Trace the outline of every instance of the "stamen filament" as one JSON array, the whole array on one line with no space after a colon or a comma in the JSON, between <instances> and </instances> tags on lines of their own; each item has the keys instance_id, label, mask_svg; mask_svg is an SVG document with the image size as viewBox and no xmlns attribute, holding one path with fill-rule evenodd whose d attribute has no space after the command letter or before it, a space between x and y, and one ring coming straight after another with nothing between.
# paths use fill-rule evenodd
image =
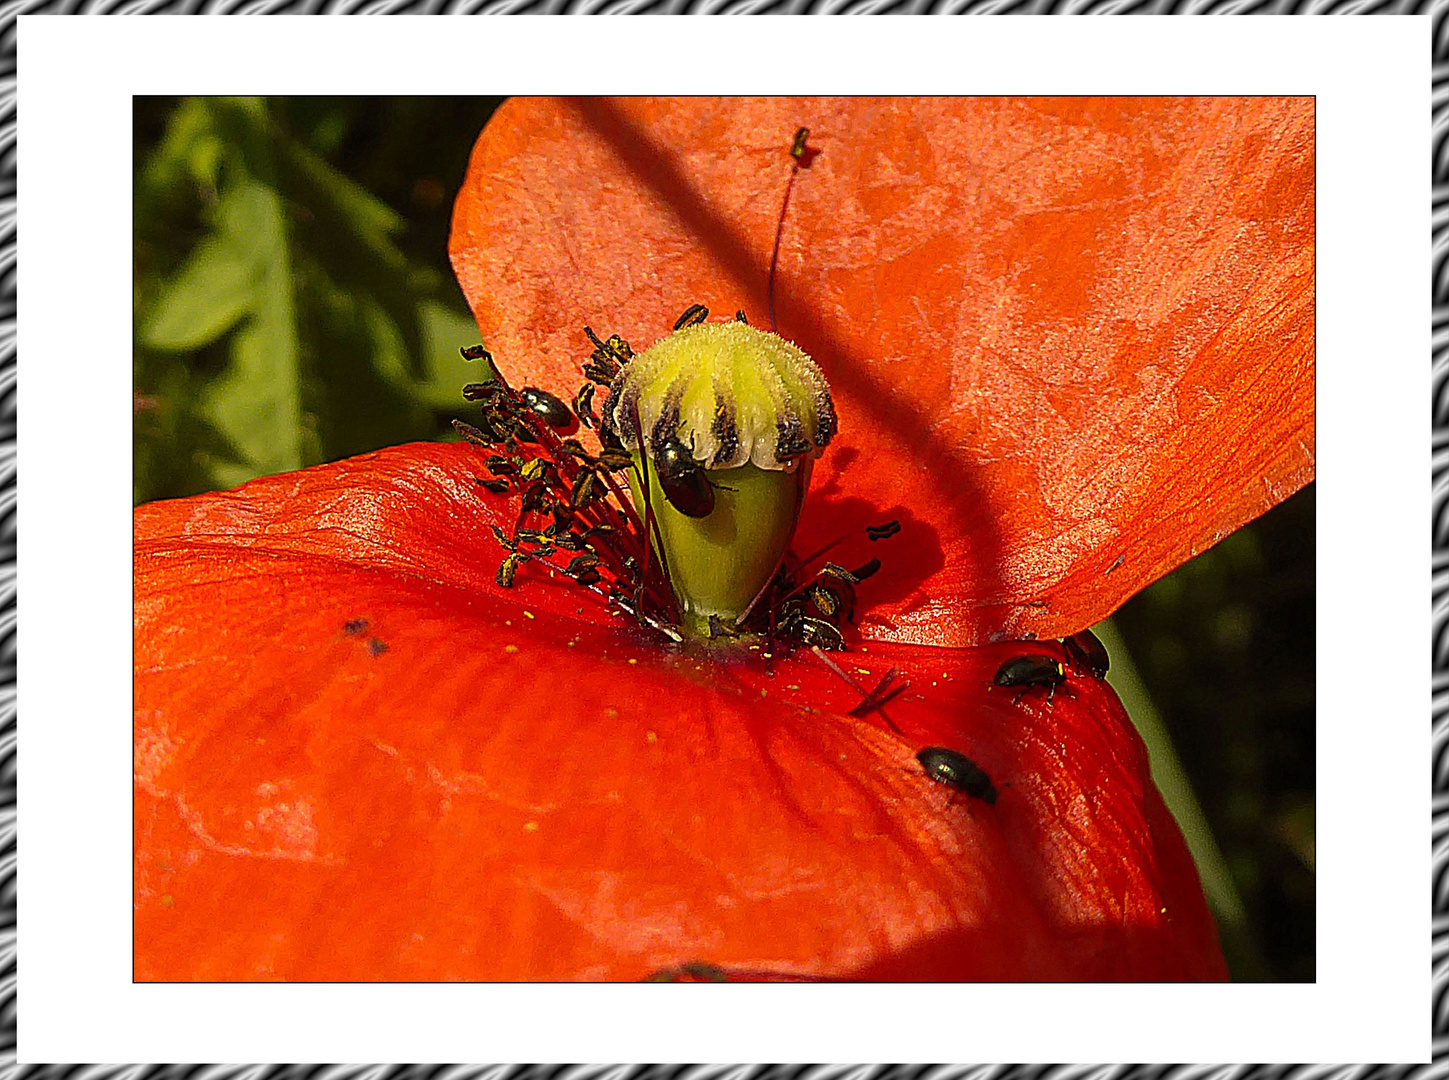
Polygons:
<instances>
[{"instance_id":1,"label":"stamen filament","mask_svg":"<svg viewBox=\"0 0 1449 1080\"><path fill-rule=\"evenodd\" d=\"M892 729L898 734L904 734L884 710L885 702L907 689L909 684L901 685L892 693L878 700L874 700L876 693L882 690L892 682L899 670L894 667L890 670L873 691L867 691L837 664L817 645L810 646L817 657L838 676L862 695L863 701L850 711L850 715L867 715L869 711L877 711ZM861 713L855 712L868 703L873 703L873 708Z\"/></svg>"},{"instance_id":2,"label":"stamen filament","mask_svg":"<svg viewBox=\"0 0 1449 1080\"><path fill-rule=\"evenodd\" d=\"M808 129L802 128L797 131L791 151L793 162L791 171L782 201L772 251L767 284L767 298L768 314L771 331L778 334L775 312L775 283L779 253L790 195L801 166L801 162L806 152L805 140L808 136Z\"/></svg>"}]
</instances>

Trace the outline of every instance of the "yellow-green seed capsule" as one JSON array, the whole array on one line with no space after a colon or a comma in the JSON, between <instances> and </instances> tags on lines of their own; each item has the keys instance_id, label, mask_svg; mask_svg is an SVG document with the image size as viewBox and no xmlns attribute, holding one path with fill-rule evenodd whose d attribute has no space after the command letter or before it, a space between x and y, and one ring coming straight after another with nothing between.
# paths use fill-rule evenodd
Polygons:
<instances>
[{"instance_id":1,"label":"yellow-green seed capsule","mask_svg":"<svg viewBox=\"0 0 1449 1080\"><path fill-rule=\"evenodd\" d=\"M813 462L835 433L836 419L829 389L817 365L796 345L740 322L687 325L644 351L623 368L611 387L602 420L634 458L629 481L640 516L645 516L644 473L648 473L648 514L657 522L671 584L682 609L686 629L707 635L710 617L729 625L742 615L773 575L794 532Z\"/></svg>"}]
</instances>

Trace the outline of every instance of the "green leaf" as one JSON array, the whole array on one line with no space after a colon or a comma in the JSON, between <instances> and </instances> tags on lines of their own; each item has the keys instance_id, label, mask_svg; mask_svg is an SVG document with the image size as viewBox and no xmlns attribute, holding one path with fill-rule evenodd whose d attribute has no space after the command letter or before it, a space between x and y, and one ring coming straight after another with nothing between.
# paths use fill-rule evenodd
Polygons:
<instances>
[{"instance_id":1,"label":"green leaf","mask_svg":"<svg viewBox=\"0 0 1449 1080\"><path fill-rule=\"evenodd\" d=\"M162 141L148 157L137 178L137 214L146 213L148 201L165 198L168 193L184 183L198 184L215 189L218 185L220 164L226 146L215 128L213 115L203 99L190 98L180 103L170 118Z\"/></svg>"},{"instance_id":2,"label":"green leaf","mask_svg":"<svg viewBox=\"0 0 1449 1080\"><path fill-rule=\"evenodd\" d=\"M405 220L386 204L294 140L278 140L274 149L281 185L290 195L331 228L349 235L381 264L400 271L406 268L406 258L391 239L405 227Z\"/></svg>"},{"instance_id":3,"label":"green leaf","mask_svg":"<svg viewBox=\"0 0 1449 1080\"><path fill-rule=\"evenodd\" d=\"M273 217L279 226L275 194L259 183L244 183L226 195L219 205L215 230L197 245L179 270L166 282L141 330L141 342L155 348L177 351L196 349L217 339L257 305L271 254L256 242L271 228Z\"/></svg>"},{"instance_id":4,"label":"green leaf","mask_svg":"<svg viewBox=\"0 0 1449 1080\"><path fill-rule=\"evenodd\" d=\"M299 296L299 305L309 314L299 328L306 358L303 400L309 419L315 423L316 448L323 460L332 460L392 443L409 441L432 434L432 414L414 399L406 369L407 360L400 331L385 310L369 296L334 287L323 278L313 278Z\"/></svg>"},{"instance_id":5,"label":"green leaf","mask_svg":"<svg viewBox=\"0 0 1449 1080\"><path fill-rule=\"evenodd\" d=\"M171 356L169 365L156 371L146 406L136 412L133 424L134 499L137 503L154 499L182 497L217 488L215 473L219 464L241 467L247 464L214 426L195 413L194 397L204 378Z\"/></svg>"},{"instance_id":6,"label":"green leaf","mask_svg":"<svg viewBox=\"0 0 1449 1080\"><path fill-rule=\"evenodd\" d=\"M411 378L421 378L421 336L415 308L420 296L435 290L443 283L434 272L412 265L391 238L405 227L405 220L374 195L293 140L277 140L274 149L279 188L299 211L298 239L334 284L355 295L370 297L382 306L401 336L406 367ZM391 373L380 368L378 373L390 379Z\"/></svg>"},{"instance_id":7,"label":"green leaf","mask_svg":"<svg viewBox=\"0 0 1449 1080\"><path fill-rule=\"evenodd\" d=\"M263 185L250 182L229 197L233 202L217 241L234 257L232 264L218 262L229 270L244 262L248 271L248 301L240 310L251 316L232 337L229 367L202 393L200 413L246 458L246 466L218 462L214 470L219 481L232 486L255 475L293 470L301 466L301 414L297 347L288 243L279 195ZM191 284L204 293L209 285L199 278Z\"/></svg>"},{"instance_id":8,"label":"green leaf","mask_svg":"<svg viewBox=\"0 0 1449 1080\"><path fill-rule=\"evenodd\" d=\"M1151 773L1195 860L1210 907L1225 928L1240 929L1247 920L1243 903L1165 724L1142 680L1121 635L1109 618L1093 628L1113 659L1107 680L1116 691L1148 749Z\"/></svg>"}]
</instances>

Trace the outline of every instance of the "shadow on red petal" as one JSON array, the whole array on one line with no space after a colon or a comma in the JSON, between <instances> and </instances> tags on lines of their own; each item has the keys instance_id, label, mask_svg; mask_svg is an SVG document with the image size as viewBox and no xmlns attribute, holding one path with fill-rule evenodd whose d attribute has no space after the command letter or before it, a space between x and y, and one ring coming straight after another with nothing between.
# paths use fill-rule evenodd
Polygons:
<instances>
[{"instance_id":1,"label":"shadow on red petal","mask_svg":"<svg viewBox=\"0 0 1449 1080\"><path fill-rule=\"evenodd\" d=\"M856 621L870 637L867 627L871 607L887 604L898 605L919 592L926 581L945 565L938 531L903 505L880 507L858 497L811 491L792 549L800 557L805 558L838 540L843 540L811 564L816 570L827 560L852 571L877 558L882 567L856 587ZM897 534L872 542L865 529L895 521L901 526Z\"/></svg>"},{"instance_id":2,"label":"shadow on red petal","mask_svg":"<svg viewBox=\"0 0 1449 1080\"><path fill-rule=\"evenodd\" d=\"M956 929L938 934L849 974L850 980L875 982L954 981L989 982L1121 982L1225 981L1227 972L1220 953L1208 950L1180 952L1180 942L1171 930L1149 927L1110 927L1063 935L1055 950L1028 958L1002 951L999 936L987 931Z\"/></svg>"}]
</instances>

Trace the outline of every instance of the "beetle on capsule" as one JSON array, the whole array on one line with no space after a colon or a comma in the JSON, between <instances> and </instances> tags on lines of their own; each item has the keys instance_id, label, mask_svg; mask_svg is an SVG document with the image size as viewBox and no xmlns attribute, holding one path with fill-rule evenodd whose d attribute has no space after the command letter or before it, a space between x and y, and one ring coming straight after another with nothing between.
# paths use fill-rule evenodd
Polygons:
<instances>
[{"instance_id":1,"label":"beetle on capsule","mask_svg":"<svg viewBox=\"0 0 1449 1080\"><path fill-rule=\"evenodd\" d=\"M1031 654L1016 657L1002 664L994 676L993 685L1003 687L1022 687L1013 702L1017 702L1034 687L1047 687L1047 702L1051 701L1058 687L1063 686L1066 681L1065 669L1059 658L1041 654Z\"/></svg>"},{"instance_id":2,"label":"beetle on capsule","mask_svg":"<svg viewBox=\"0 0 1449 1080\"><path fill-rule=\"evenodd\" d=\"M927 747L915 755L931 781L944 784L994 806L997 799L997 791L988 774L972 760L959 752L943 747Z\"/></svg>"},{"instance_id":3,"label":"beetle on capsule","mask_svg":"<svg viewBox=\"0 0 1449 1080\"><path fill-rule=\"evenodd\" d=\"M676 437L655 446L653 457L660 487L669 503L681 513L693 518L703 518L713 511L715 501L714 490L704 471L695 460L690 449Z\"/></svg>"}]
</instances>

